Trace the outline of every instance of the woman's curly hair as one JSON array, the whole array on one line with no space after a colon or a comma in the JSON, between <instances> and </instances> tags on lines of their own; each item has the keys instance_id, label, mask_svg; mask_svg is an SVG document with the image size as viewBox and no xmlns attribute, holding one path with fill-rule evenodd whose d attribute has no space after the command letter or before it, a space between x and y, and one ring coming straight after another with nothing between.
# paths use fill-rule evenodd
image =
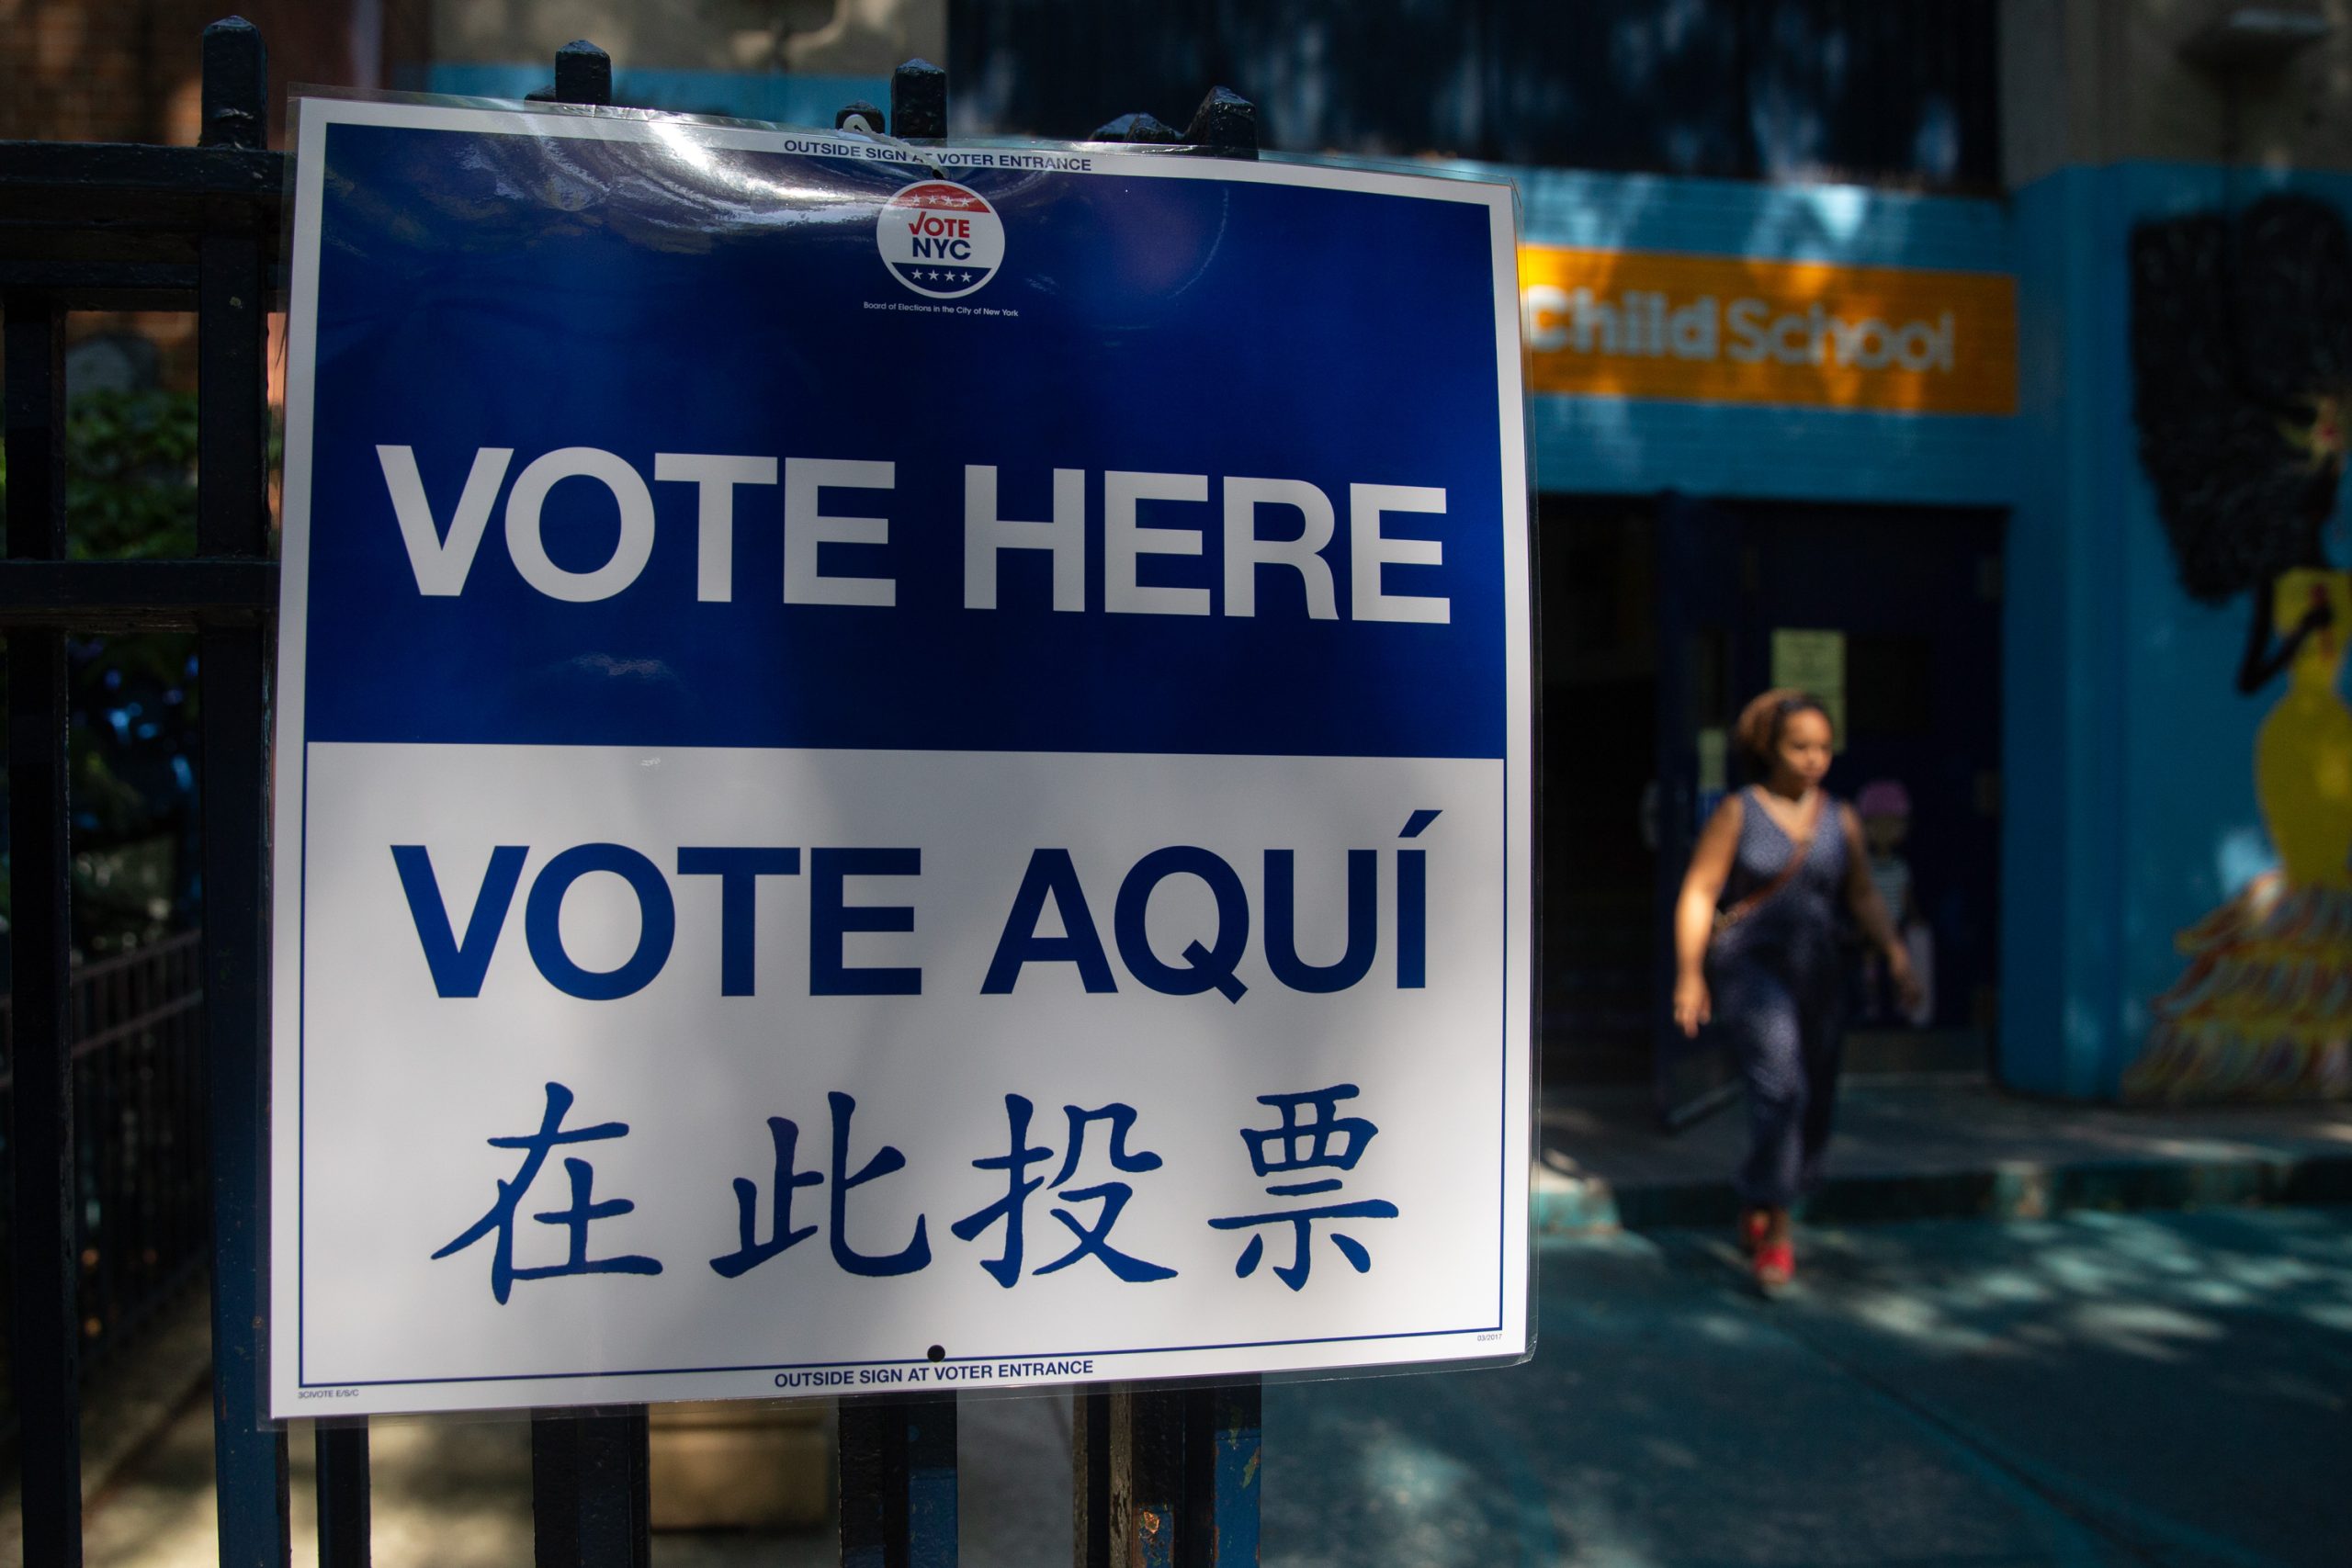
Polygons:
<instances>
[{"instance_id":1,"label":"woman's curly hair","mask_svg":"<svg viewBox=\"0 0 2352 1568\"><path fill-rule=\"evenodd\" d=\"M1814 712L1834 724L1823 701L1808 692L1792 687L1769 689L1752 699L1742 710L1732 731L1735 742L1759 773L1769 771L1788 717L1802 712Z\"/></svg>"}]
</instances>

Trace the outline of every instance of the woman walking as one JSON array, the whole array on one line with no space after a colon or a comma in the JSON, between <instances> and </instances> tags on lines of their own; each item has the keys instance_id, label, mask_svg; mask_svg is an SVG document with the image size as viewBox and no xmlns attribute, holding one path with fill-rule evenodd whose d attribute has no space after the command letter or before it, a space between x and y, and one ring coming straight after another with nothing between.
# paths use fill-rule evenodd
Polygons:
<instances>
[{"instance_id":1,"label":"woman walking","mask_svg":"<svg viewBox=\"0 0 2352 1568\"><path fill-rule=\"evenodd\" d=\"M1840 958L1836 907L1842 897L1884 961L1906 1009L1917 998L1909 955L1870 878L1859 820L1851 808L1826 796L1820 787L1834 750L1830 719L1820 700L1800 691L1778 688L1758 696L1742 712L1734 736L1760 782L1724 799L1702 831L1679 898L1675 926L1678 968L1673 1001L1675 1022L1690 1036L1712 1020L1730 1031L1747 1090L1751 1146L1735 1179L1743 1209L1740 1231L1759 1286L1770 1292L1788 1284L1795 1268L1788 1206L1815 1185L1830 1129L1839 1058Z\"/></svg>"}]
</instances>

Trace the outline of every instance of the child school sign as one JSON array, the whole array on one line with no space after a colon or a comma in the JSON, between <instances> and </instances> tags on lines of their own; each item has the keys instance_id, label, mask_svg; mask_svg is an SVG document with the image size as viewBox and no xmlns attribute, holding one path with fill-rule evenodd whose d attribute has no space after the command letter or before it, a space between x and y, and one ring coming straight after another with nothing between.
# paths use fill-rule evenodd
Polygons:
<instances>
[{"instance_id":1,"label":"child school sign","mask_svg":"<svg viewBox=\"0 0 2352 1568\"><path fill-rule=\"evenodd\" d=\"M276 821L271 1410L283 1416L1336 1369L1525 1353L1532 744L1527 493L1512 197L1501 185L1095 151L938 150L651 117L309 99L300 109L289 348Z\"/></svg>"}]
</instances>

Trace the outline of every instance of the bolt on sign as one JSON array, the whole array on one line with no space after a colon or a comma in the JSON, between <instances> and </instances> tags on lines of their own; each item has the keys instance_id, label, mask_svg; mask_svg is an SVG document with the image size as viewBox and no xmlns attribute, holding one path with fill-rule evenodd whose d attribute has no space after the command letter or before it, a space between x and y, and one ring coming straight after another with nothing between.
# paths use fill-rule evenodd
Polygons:
<instances>
[{"instance_id":1,"label":"bolt on sign","mask_svg":"<svg viewBox=\"0 0 2352 1568\"><path fill-rule=\"evenodd\" d=\"M1688 254L1530 246L1521 252L1522 302L1534 391L1926 413L2004 415L2016 412L2015 281L2004 275Z\"/></svg>"},{"instance_id":2,"label":"bolt on sign","mask_svg":"<svg viewBox=\"0 0 2352 1568\"><path fill-rule=\"evenodd\" d=\"M1075 148L932 149L649 115L311 99L300 106L289 362L277 816L271 1406L277 1416L1321 1371L1526 1354L1532 744L1527 495L1512 198L1503 184Z\"/></svg>"}]
</instances>

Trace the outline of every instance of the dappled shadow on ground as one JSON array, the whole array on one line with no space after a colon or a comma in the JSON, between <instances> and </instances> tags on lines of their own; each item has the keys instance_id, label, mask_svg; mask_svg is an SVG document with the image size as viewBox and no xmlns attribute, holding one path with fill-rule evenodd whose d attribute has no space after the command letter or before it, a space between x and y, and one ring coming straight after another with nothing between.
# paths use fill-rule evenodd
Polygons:
<instances>
[{"instance_id":1,"label":"dappled shadow on ground","mask_svg":"<svg viewBox=\"0 0 2352 1568\"><path fill-rule=\"evenodd\" d=\"M2159 1215L2080 1214L2032 1224L1942 1222L1807 1234L1802 1287L1769 1304L1747 1288L1730 1247L1694 1232L1557 1243L1544 1252L1542 1347L1533 1364L1506 1371L1288 1385L1268 1393L1265 1561L1278 1564L1823 1564L2336 1563L2352 1531L2352 1499L2341 1484L2352 1376L2352 1210L2262 1210Z\"/></svg>"},{"instance_id":2,"label":"dappled shadow on ground","mask_svg":"<svg viewBox=\"0 0 2352 1568\"><path fill-rule=\"evenodd\" d=\"M1939 1251L1930 1227L1858 1228L1817 1238L1805 1293L1787 1329L1841 1371L1883 1387L2110 1539L2160 1562L2341 1562L2352 1533L2352 1500L2340 1473L2352 1450L2352 1211L2281 1209L2207 1212L2182 1215L2078 1213L2058 1221L1998 1226L1961 1252Z\"/></svg>"}]
</instances>

